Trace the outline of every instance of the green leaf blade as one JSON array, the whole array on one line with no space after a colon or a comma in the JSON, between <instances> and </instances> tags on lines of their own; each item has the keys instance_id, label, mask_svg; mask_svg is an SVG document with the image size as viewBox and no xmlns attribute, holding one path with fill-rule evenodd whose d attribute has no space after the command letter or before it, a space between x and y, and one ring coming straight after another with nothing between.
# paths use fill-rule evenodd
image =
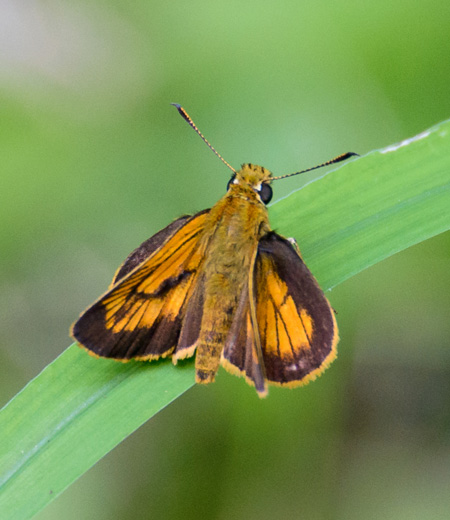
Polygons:
<instances>
[{"instance_id":1,"label":"green leaf blade","mask_svg":"<svg viewBox=\"0 0 450 520\"><path fill-rule=\"evenodd\" d=\"M77 346L72 345L19 393L1 412L2 446L0 450L0 515L5 518L28 518L37 512L126 437L152 416L194 384L192 369L189 365L175 367L168 361L160 362L158 367L148 364L133 362L123 364L104 359L100 370L98 361Z\"/></svg>"}]
</instances>

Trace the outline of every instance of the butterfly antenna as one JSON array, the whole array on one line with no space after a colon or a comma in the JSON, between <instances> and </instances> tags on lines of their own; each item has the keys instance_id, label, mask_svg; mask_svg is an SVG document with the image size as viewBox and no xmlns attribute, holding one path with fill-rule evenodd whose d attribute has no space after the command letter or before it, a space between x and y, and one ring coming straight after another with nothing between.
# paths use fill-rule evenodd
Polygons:
<instances>
[{"instance_id":1,"label":"butterfly antenna","mask_svg":"<svg viewBox=\"0 0 450 520\"><path fill-rule=\"evenodd\" d=\"M289 177L314 170L323 167L343 161L353 156L360 156L357 154L352 152L348 152L338 156L326 162L316 166L300 171L276 177L272 177L272 180L276 180L285 178Z\"/></svg>"},{"instance_id":2,"label":"butterfly antenna","mask_svg":"<svg viewBox=\"0 0 450 520\"><path fill-rule=\"evenodd\" d=\"M236 170L220 155L204 136L200 131L191 118L180 104L175 103L171 103L171 105L175 106L180 114L183 118L196 132L206 144L223 163L235 173L236 173Z\"/></svg>"}]
</instances>

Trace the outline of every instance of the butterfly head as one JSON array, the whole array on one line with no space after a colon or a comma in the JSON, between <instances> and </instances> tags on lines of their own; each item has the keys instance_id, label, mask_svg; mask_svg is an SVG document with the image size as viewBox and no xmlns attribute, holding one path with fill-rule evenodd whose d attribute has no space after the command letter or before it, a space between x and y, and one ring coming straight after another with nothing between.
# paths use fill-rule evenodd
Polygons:
<instances>
[{"instance_id":1,"label":"butterfly head","mask_svg":"<svg viewBox=\"0 0 450 520\"><path fill-rule=\"evenodd\" d=\"M257 194L259 198L264 204L268 204L272 198L272 189L270 185L272 178L272 173L264 167L247 163L242 165L240 170L235 172L231 178L227 186L228 190L232 189L236 186L238 186L245 190L251 190Z\"/></svg>"}]
</instances>

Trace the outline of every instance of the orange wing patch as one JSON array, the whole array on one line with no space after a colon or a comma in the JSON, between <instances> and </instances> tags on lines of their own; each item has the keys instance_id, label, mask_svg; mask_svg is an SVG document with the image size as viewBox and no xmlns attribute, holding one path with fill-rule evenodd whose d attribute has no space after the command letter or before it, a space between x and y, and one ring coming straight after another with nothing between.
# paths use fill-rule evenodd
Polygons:
<instances>
[{"instance_id":1,"label":"orange wing patch","mask_svg":"<svg viewBox=\"0 0 450 520\"><path fill-rule=\"evenodd\" d=\"M262 304L258 305L257 319L259 324L264 324L264 328L260 328L261 340L267 353L281 356L286 359L294 361L295 353L304 350L310 350L313 325L311 317L306 309L298 309L293 298L289 293L288 286L273 269L273 260L269 257L263 256L260 261L260 269L268 274L265 278L265 282L260 291Z\"/></svg>"},{"instance_id":2,"label":"orange wing patch","mask_svg":"<svg viewBox=\"0 0 450 520\"><path fill-rule=\"evenodd\" d=\"M182 325L185 308L204 258L204 245L201 240L208 212L206 211L189 218L183 217L182 225L171 224L154 243L144 243L141 247L146 247L143 254L138 248L129 258L118 272L115 285L79 318L73 328L73 335L83 346L96 355L126 361L132 358L140 360L154 359L170 355L177 345ZM135 266L131 264L141 255L146 254L146 258Z\"/></svg>"}]
</instances>

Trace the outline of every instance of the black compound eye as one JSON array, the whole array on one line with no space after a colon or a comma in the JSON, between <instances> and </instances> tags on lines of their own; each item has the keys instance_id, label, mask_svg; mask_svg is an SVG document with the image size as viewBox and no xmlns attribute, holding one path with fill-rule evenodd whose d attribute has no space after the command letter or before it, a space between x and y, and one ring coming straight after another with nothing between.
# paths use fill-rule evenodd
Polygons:
<instances>
[{"instance_id":1,"label":"black compound eye","mask_svg":"<svg viewBox=\"0 0 450 520\"><path fill-rule=\"evenodd\" d=\"M229 190L231 185L233 184L235 179L236 179L236 174L234 174L230 179L228 182L227 187L227 191Z\"/></svg>"},{"instance_id":2,"label":"black compound eye","mask_svg":"<svg viewBox=\"0 0 450 520\"><path fill-rule=\"evenodd\" d=\"M271 201L273 193L272 189L270 185L266 183L262 183L259 193L261 199L264 204L268 204Z\"/></svg>"}]
</instances>

